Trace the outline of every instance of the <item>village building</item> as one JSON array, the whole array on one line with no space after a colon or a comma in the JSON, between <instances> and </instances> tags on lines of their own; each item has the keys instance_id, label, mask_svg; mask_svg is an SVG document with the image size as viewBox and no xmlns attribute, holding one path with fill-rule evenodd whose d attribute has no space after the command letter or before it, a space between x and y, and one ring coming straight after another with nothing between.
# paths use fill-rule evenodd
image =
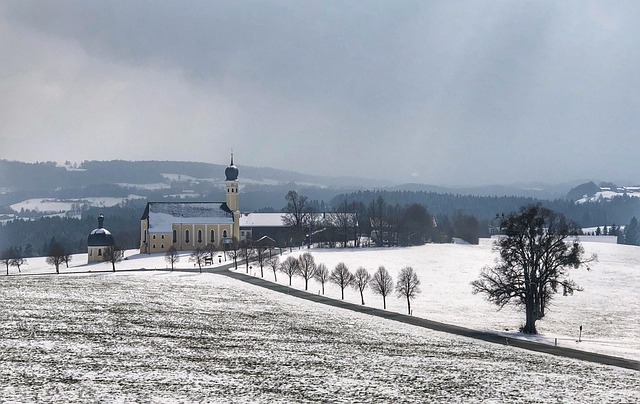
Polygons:
<instances>
[{"instance_id":1,"label":"village building","mask_svg":"<svg viewBox=\"0 0 640 404\"><path fill-rule=\"evenodd\" d=\"M98 218L98 228L92 230L87 239L88 253L88 263L94 262L105 261L107 256L107 250L110 248L114 248L115 242L113 235L104 227L104 217L101 213Z\"/></svg>"}]
</instances>

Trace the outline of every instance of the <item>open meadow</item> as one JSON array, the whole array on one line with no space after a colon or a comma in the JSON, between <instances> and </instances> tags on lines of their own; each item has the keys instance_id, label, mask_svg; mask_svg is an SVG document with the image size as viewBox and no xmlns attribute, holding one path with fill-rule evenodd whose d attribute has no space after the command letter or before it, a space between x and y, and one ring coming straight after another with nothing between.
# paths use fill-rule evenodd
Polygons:
<instances>
[{"instance_id":1,"label":"open meadow","mask_svg":"<svg viewBox=\"0 0 640 404\"><path fill-rule=\"evenodd\" d=\"M302 300L211 273L198 274L184 252L176 266L193 272L169 272L163 255L141 255L132 249L113 274L109 263L86 264L86 254L74 255L69 268L62 266L58 276L43 258L29 259L19 275L14 267L9 277L0 275L0 401L21 402L242 401L320 401L343 402L366 401L528 402L545 401L578 402L637 402L640 398L640 382L637 372L545 355L453 336ZM360 265L371 271L384 264L395 278L401 267L412 265L420 275L422 292L412 305L415 316L549 342L558 336L560 345L636 359L640 358L638 312L640 254L637 247L585 242L587 253L598 253L599 261L588 270L572 270L572 276L585 290L573 296L557 296L549 314L538 324L542 336L526 337L517 332L523 314L510 307L499 312L481 296L471 295L469 282L476 278L480 269L494 261L490 240L481 240L481 245L430 245L400 249L310 249L317 261L332 268L339 262L345 262L353 272ZM388 310L405 313L406 302L393 296L388 299ZM365 303L373 307L382 307L381 298L365 290ZM359 305L360 294L349 288L344 299ZM326 295L338 299L341 293L336 285L326 285ZM584 329L582 342L576 343L574 329L581 323ZM320 284L310 281L309 292L319 294ZM294 276L293 287L304 289L303 279ZM259 266L252 262L251 275L260 276ZM278 273L278 283L289 284L285 274ZM264 279L273 279L273 273L264 268ZM289 254L296 257L305 250L295 250Z\"/></svg>"}]
</instances>

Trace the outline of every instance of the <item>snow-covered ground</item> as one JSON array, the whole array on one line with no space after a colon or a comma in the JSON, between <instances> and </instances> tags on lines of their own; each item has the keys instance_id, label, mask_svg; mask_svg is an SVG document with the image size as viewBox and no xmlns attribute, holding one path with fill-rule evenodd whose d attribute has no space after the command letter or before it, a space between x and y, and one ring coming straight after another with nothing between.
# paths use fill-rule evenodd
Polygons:
<instances>
[{"instance_id":1,"label":"snow-covered ground","mask_svg":"<svg viewBox=\"0 0 640 404\"><path fill-rule=\"evenodd\" d=\"M344 262L352 272L363 265L372 275L380 265L385 266L395 279L401 268L411 266L418 272L422 293L412 303L413 315L476 329L497 331L515 337L533 339L552 344L568 347L640 360L640 257L640 247L601 243L583 243L587 256L597 253L598 261L585 269L571 270L571 277L585 290L570 296L556 295L544 319L537 322L539 336L531 337L519 333L518 329L524 322L524 314L513 307L508 306L499 311L481 295L472 295L470 283L477 278L482 267L493 264L497 256L492 250L492 240L482 238L479 245L435 244L409 248L353 249L311 249L317 263L324 263L331 270L340 262ZM387 309L402 313L407 313L406 301L395 296L387 297ZM364 296L366 305L382 308L382 298L367 289ZM360 296L358 291L349 288L345 293L345 300L359 305ZM325 287L327 296L340 300L340 288L330 284ZM293 277L293 287L304 290L304 280L300 277ZM311 280L309 291L319 293L321 285ZM288 284L288 276L278 272L278 283ZM265 268L264 279L274 280L273 273ZM260 277L260 270L254 263L250 273ZM297 258L304 250L293 250L292 254ZM581 341L577 342L580 325L583 329Z\"/></svg>"},{"instance_id":2,"label":"snow-covered ground","mask_svg":"<svg viewBox=\"0 0 640 404\"><path fill-rule=\"evenodd\" d=\"M405 402L524 402L627 403L640 401L640 380L637 372L546 355L445 334L301 300L218 275L161 271L141 271L74 275L0 276L0 402ZM132 255L118 267L165 266L161 256L143 257ZM68 271L110 269L108 264L83 265L79 254ZM44 272L47 268L34 260L24 272Z\"/></svg>"}]
</instances>

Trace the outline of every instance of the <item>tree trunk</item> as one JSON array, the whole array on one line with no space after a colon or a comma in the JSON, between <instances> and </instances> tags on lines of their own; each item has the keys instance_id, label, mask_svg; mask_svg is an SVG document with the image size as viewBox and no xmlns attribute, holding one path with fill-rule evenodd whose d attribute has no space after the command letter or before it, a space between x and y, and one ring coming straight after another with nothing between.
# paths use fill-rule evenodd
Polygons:
<instances>
[{"instance_id":1,"label":"tree trunk","mask_svg":"<svg viewBox=\"0 0 640 404\"><path fill-rule=\"evenodd\" d=\"M277 277L275 269L274 272L274 281L277 282Z\"/></svg>"},{"instance_id":2,"label":"tree trunk","mask_svg":"<svg viewBox=\"0 0 640 404\"><path fill-rule=\"evenodd\" d=\"M322 282L322 295L326 294L325 293L324 286L324 282Z\"/></svg>"},{"instance_id":3,"label":"tree trunk","mask_svg":"<svg viewBox=\"0 0 640 404\"><path fill-rule=\"evenodd\" d=\"M112 268L113 272L116 272L115 262L112 262Z\"/></svg>"},{"instance_id":4,"label":"tree trunk","mask_svg":"<svg viewBox=\"0 0 640 404\"><path fill-rule=\"evenodd\" d=\"M533 296L527 296L526 304L525 308L526 316L526 322L524 327L523 332L529 334L537 334L535 325L536 319L536 309Z\"/></svg>"},{"instance_id":5,"label":"tree trunk","mask_svg":"<svg viewBox=\"0 0 640 404\"><path fill-rule=\"evenodd\" d=\"M411 315L410 297L408 296L407 295L408 310L408 314Z\"/></svg>"},{"instance_id":6,"label":"tree trunk","mask_svg":"<svg viewBox=\"0 0 640 404\"><path fill-rule=\"evenodd\" d=\"M292 284L292 276L289 276L289 286L293 285Z\"/></svg>"},{"instance_id":7,"label":"tree trunk","mask_svg":"<svg viewBox=\"0 0 640 404\"><path fill-rule=\"evenodd\" d=\"M383 295L383 309L387 310L386 309L386 297L387 296Z\"/></svg>"},{"instance_id":8,"label":"tree trunk","mask_svg":"<svg viewBox=\"0 0 640 404\"><path fill-rule=\"evenodd\" d=\"M361 304L364 305L365 305L364 299L363 296L363 291L364 290L360 289L361 299Z\"/></svg>"},{"instance_id":9,"label":"tree trunk","mask_svg":"<svg viewBox=\"0 0 640 404\"><path fill-rule=\"evenodd\" d=\"M309 279L305 278L305 291L309 290L308 289L308 280Z\"/></svg>"},{"instance_id":10,"label":"tree trunk","mask_svg":"<svg viewBox=\"0 0 640 404\"><path fill-rule=\"evenodd\" d=\"M344 300L344 288L341 288L341 299Z\"/></svg>"}]
</instances>

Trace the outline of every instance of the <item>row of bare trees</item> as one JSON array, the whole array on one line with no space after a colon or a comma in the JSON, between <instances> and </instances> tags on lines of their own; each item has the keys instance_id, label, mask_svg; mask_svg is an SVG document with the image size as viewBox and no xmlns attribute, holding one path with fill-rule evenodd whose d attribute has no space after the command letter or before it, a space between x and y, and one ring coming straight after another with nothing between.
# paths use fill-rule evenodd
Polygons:
<instances>
[{"instance_id":1,"label":"row of bare trees","mask_svg":"<svg viewBox=\"0 0 640 404\"><path fill-rule=\"evenodd\" d=\"M406 267L401 270L397 281L394 286L393 277L384 266L380 266L372 276L365 267L360 267L352 273L344 262L339 262L331 272L324 263L317 264L311 253L305 252L297 258L289 256L281 262L279 255L274 255L265 260L266 265L273 273L276 283L278 272L285 274L289 279L289 285L291 287L293 276L301 276L305 282L305 290L308 290L309 281L313 279L320 283L323 296L325 292L325 284L330 283L337 285L341 291L341 299L344 300L344 290L350 287L358 291L361 298L361 304L365 305L364 292L368 287L376 294L380 295L383 300L383 308L386 309L386 298L395 292L399 298L403 298L407 300L408 313L411 314L411 302L421 291L419 287L420 281L413 267ZM263 271L260 276L264 276Z\"/></svg>"}]
</instances>

